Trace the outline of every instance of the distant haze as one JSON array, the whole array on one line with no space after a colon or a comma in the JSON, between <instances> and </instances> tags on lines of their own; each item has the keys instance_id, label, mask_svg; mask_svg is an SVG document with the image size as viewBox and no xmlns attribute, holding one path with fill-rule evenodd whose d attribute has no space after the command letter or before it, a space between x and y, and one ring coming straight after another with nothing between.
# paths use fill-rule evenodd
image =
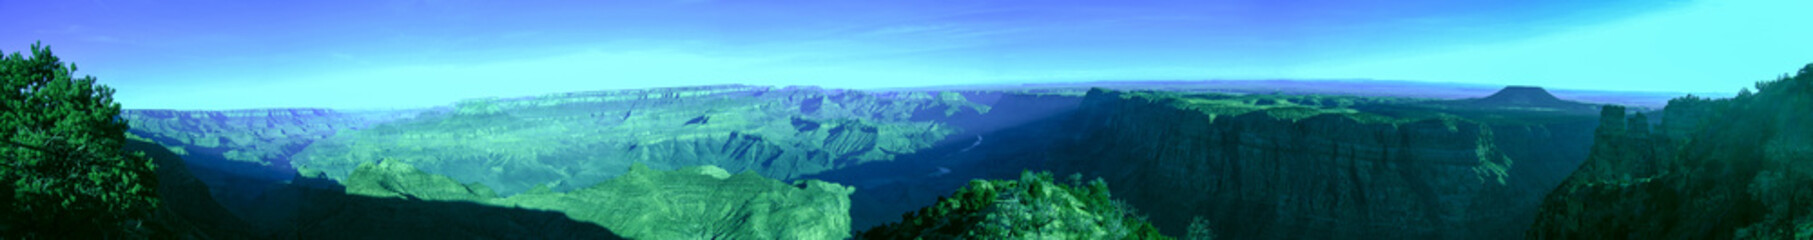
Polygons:
<instances>
[{"instance_id":1,"label":"distant haze","mask_svg":"<svg viewBox=\"0 0 1813 240\"><path fill-rule=\"evenodd\" d=\"M40 39L61 57L121 91L115 96L129 108L212 109L291 107L390 108L442 105L466 98L533 95L560 92L714 84L797 85L866 89L945 85L1136 80L1275 79L1375 79L1536 86L1559 89L1694 92L1733 92L1813 62L1812 18L1804 17L1813 0L1635 0L1337 1L1331 0L1131 1L613 1L478 1L456 0L291 1L213 1L83 0L75 1L0 1L8 18L0 23L0 51L22 51Z\"/></svg>"}]
</instances>

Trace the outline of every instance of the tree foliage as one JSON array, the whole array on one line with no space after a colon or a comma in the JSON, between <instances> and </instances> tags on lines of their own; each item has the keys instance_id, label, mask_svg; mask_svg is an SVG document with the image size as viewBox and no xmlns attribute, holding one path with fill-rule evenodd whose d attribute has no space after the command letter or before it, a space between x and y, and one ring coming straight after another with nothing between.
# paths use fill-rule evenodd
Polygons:
<instances>
[{"instance_id":1,"label":"tree foliage","mask_svg":"<svg viewBox=\"0 0 1813 240\"><path fill-rule=\"evenodd\" d=\"M1174 239L1163 235L1129 205L1112 199L1105 182L1098 178L1085 184L1080 174L1067 177L1068 183L1058 181L1048 172L1023 172L1020 180L974 180L948 198L941 197L936 204L904 215L902 222L882 225L858 234L857 239Z\"/></svg>"},{"instance_id":2,"label":"tree foliage","mask_svg":"<svg viewBox=\"0 0 1813 240\"><path fill-rule=\"evenodd\" d=\"M55 238L130 237L141 232L138 223L158 206L153 163L141 153L129 153L123 150L128 123L118 117L121 107L112 97L114 89L96 84L93 76L74 77L75 65L66 65L40 44L33 44L30 57L16 52L0 57L0 205L5 205L4 217L0 217L0 233L18 238Z\"/></svg>"}]
</instances>

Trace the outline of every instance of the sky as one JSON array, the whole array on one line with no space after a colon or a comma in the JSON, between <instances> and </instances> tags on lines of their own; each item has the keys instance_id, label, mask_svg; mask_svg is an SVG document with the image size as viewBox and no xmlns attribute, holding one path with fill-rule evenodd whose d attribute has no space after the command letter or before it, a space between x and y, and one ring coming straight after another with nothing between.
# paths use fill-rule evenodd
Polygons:
<instances>
[{"instance_id":1,"label":"sky","mask_svg":"<svg viewBox=\"0 0 1813 240\"><path fill-rule=\"evenodd\" d=\"M1692 92L1733 92L1813 63L1812 18L1803 17L1813 0L1467 0L1351 1L1327 0L1077 1L864 1L842 0L748 1L707 0L625 1L555 1L377 0L355 1L102 0L0 1L0 52L26 51L34 41L49 45L60 58L117 90L116 99L130 109L224 109L302 107L354 109L410 108L444 105L467 98L527 96L562 92L716 84L799 85L863 89L950 85L1139 80L1316 79L1371 79L1537 86L1569 89Z\"/></svg>"}]
</instances>

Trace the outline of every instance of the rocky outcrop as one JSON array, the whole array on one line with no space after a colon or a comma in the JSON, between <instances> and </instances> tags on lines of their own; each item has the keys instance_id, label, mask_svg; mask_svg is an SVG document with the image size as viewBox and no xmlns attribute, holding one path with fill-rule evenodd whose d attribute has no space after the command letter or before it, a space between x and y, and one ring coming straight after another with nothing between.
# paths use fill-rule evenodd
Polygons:
<instances>
[{"instance_id":1,"label":"rocky outcrop","mask_svg":"<svg viewBox=\"0 0 1813 240\"><path fill-rule=\"evenodd\" d=\"M1371 99L1326 99L1256 95L1240 96L1151 92L1120 92L1101 90L1090 91L1069 128L1079 130L1069 145L1053 155L1056 169L1105 178L1120 198L1151 213L1153 223L1170 235L1181 235L1194 217L1227 224L1214 226L1213 233L1233 239L1309 239L1328 238L1359 239L1514 239L1527 225L1543 189L1551 189L1563 174L1541 172L1574 167L1580 157L1554 156L1536 152L1582 152L1586 137L1568 134L1566 126L1591 123L1590 116L1557 119L1543 124L1503 124L1462 118L1431 109Z\"/></svg>"},{"instance_id":2,"label":"rocky outcrop","mask_svg":"<svg viewBox=\"0 0 1813 240\"><path fill-rule=\"evenodd\" d=\"M836 184L810 180L798 181L791 185L747 172L734 175L714 166L687 167L674 171L654 171L643 165L635 165L624 175L606 182L571 192L557 193L544 187L507 198L499 198L488 189L476 184L462 184L450 178L426 173L400 162L386 161L376 164L363 164L349 178L346 192L357 195L414 200L471 202L485 205L561 212L579 221L597 224L631 239L839 239L849 237L848 196L854 189Z\"/></svg>"},{"instance_id":3,"label":"rocky outcrop","mask_svg":"<svg viewBox=\"0 0 1813 240\"><path fill-rule=\"evenodd\" d=\"M1652 128L1646 114L1626 115L1621 107L1605 107L1589 160L1546 197L1528 237L1539 239L1813 239L1813 207L1813 191L1806 190L1813 182L1813 131L1806 124L1813 121L1813 97L1813 65L1809 65L1794 76L1758 83L1756 93L1742 92L1732 99L1709 99L1690 96L1674 99L1663 111L1661 124Z\"/></svg>"}]
</instances>

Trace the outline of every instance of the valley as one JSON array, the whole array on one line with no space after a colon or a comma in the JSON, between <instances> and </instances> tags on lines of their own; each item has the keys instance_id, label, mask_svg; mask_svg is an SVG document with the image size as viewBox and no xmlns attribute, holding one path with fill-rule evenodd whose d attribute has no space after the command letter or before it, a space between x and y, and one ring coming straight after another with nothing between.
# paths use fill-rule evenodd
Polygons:
<instances>
[{"instance_id":1,"label":"valley","mask_svg":"<svg viewBox=\"0 0 1813 240\"><path fill-rule=\"evenodd\" d=\"M1236 238L1318 238L1345 236L1360 239L1440 238L1515 239L1529 226L1540 199L1585 158L1597 119L1596 105L1560 100L1540 88L1512 88L1495 96L1453 100L1414 97L1325 95L1312 93L1212 91L1212 86L1180 84L1154 90L1150 82L1107 88L1041 87L931 91L864 91L797 87L721 86L582 92L528 97L475 99L437 108L382 111L285 110L199 111L129 110L124 116L134 124L132 132L180 153L222 207L248 223L276 230L299 219L293 207L313 200L295 197L298 189L321 189L407 201L466 202L490 206L515 206L564 213L578 221L598 223L623 236L666 234L593 219L567 195L584 194L592 199L630 193L583 193L638 171L699 171L700 167L785 182L820 181L850 190L824 200L848 204L822 211L784 213L802 219L827 219L845 234L901 220L901 215L933 204L976 179L1016 179L1028 170L1103 179L1116 195L1167 235L1182 236L1194 218L1227 224L1206 226L1221 236ZM435 179L413 187L371 187L375 180L359 173L374 166ZM744 236L783 236L773 227L724 225ZM449 189L453 197L405 193L412 189ZM745 218L783 213L760 211L742 213Z\"/></svg>"}]
</instances>

